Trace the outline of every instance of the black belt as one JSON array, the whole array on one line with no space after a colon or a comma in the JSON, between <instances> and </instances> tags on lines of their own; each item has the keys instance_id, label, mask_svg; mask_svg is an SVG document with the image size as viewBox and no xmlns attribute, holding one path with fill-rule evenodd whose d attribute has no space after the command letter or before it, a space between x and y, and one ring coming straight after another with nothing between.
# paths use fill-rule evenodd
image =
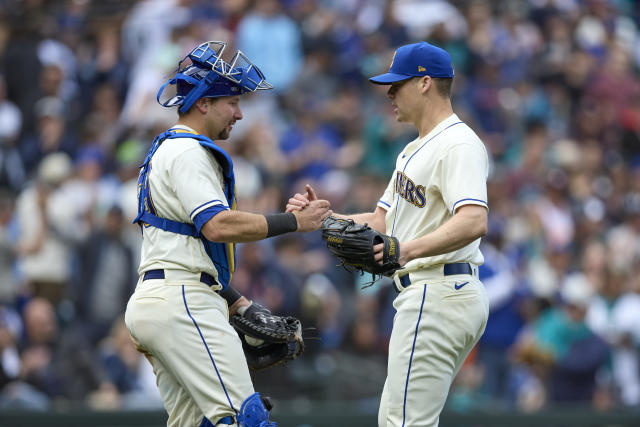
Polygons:
<instances>
[{"instance_id":1,"label":"black belt","mask_svg":"<svg viewBox=\"0 0 640 427\"><path fill-rule=\"evenodd\" d=\"M446 276L453 275L466 274L470 275L473 274L473 269L469 263L452 263L450 264L445 264L443 270L443 275ZM404 289L405 288L411 285L410 274L407 274L400 277L399 280ZM395 290L399 293L401 291L393 281Z\"/></svg>"},{"instance_id":2,"label":"black belt","mask_svg":"<svg viewBox=\"0 0 640 427\"><path fill-rule=\"evenodd\" d=\"M154 270L149 270L144 273L143 280L160 279L165 279L165 273L163 269L156 269ZM209 273L202 272L200 276L200 282L201 282L209 286L212 286L217 283L213 277Z\"/></svg>"}]
</instances>

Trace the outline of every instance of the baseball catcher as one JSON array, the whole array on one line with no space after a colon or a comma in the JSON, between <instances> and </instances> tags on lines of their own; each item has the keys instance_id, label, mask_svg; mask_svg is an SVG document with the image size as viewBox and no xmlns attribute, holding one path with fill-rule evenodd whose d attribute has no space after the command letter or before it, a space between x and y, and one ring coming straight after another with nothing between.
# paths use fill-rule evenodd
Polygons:
<instances>
[{"instance_id":1,"label":"baseball catcher","mask_svg":"<svg viewBox=\"0 0 640 427\"><path fill-rule=\"evenodd\" d=\"M400 268L399 260L399 243L397 238L379 232L373 229L366 224L359 224L350 219L340 219L329 215L322 223L322 237L326 242L329 251L339 259L346 268L352 268L362 272L366 271L374 275L392 276L394 272ZM374 245L384 244L382 264L374 260Z\"/></svg>"},{"instance_id":2,"label":"baseball catcher","mask_svg":"<svg viewBox=\"0 0 640 427\"><path fill-rule=\"evenodd\" d=\"M273 88L258 67L238 50L228 62L222 58L227 43L220 41L208 41L198 45L179 61L175 73L158 91L157 100L162 106L178 108L177 124L155 137L141 168L138 180L138 214L133 222L140 224L142 240L138 285L127 306L125 321L132 337L153 366L159 389L169 416L168 426L201 426L276 427L276 423L269 421L270 404L253 387L249 368L260 369L284 363L299 356L304 351L300 323L297 319L274 316L266 309L252 302L231 286L231 278L236 266L236 243L257 241L291 232L315 231L331 212L328 200L315 200L303 211L262 215L237 210L236 181L232 159L216 141L228 139L235 123L243 118L240 103L241 95ZM165 101L161 100L164 90L175 85L175 95Z\"/></svg>"},{"instance_id":3,"label":"baseball catcher","mask_svg":"<svg viewBox=\"0 0 640 427\"><path fill-rule=\"evenodd\" d=\"M241 339L248 366L253 370L260 370L285 364L289 361L295 359L303 353L304 349L301 322L293 317L282 317L274 315L267 309L254 301L250 306L239 309L237 314L232 316L230 320Z\"/></svg>"}]
</instances>

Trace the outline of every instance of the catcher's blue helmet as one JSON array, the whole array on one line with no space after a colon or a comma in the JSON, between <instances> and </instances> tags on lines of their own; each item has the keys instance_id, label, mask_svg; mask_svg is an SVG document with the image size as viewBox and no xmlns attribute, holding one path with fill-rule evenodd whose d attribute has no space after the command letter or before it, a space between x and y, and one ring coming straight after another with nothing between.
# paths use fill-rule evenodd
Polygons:
<instances>
[{"instance_id":1,"label":"catcher's blue helmet","mask_svg":"<svg viewBox=\"0 0 640 427\"><path fill-rule=\"evenodd\" d=\"M212 97L233 96L255 91L273 89L272 85L267 82L263 74L241 51L237 51L229 63L225 62L221 57L226 46L226 42L214 41L208 41L197 46L179 62L176 74L161 87L157 95L157 101L164 107L180 106L179 111L185 112L199 99L205 97ZM160 97L167 85L177 85L177 92L175 96L164 102L160 102ZM183 63L188 59L192 62L183 67Z\"/></svg>"}]
</instances>

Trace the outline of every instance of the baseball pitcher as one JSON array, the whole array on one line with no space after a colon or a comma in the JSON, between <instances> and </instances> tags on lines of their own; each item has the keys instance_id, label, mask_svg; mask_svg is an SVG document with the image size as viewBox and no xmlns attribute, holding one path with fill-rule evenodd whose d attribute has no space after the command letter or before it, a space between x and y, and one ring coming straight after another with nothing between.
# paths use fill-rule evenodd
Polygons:
<instances>
[{"instance_id":1,"label":"baseball pitcher","mask_svg":"<svg viewBox=\"0 0 640 427\"><path fill-rule=\"evenodd\" d=\"M397 157L395 171L374 212L346 216L336 215L325 220L322 229L328 248L346 265L376 274L392 276L397 294L394 304L396 311L389 347L388 373L382 394L378 418L380 427L418 427L437 426L452 380L485 329L489 311L487 294L478 278L478 266L484 262L479 248L480 238L487 233L487 194L488 156L484 145L474 132L452 112L450 93L454 73L449 53L425 42L401 46L396 50L389 72L369 79L376 84L389 85L388 93L398 121L412 123L419 132L418 138L408 144ZM306 194L297 194L288 201L287 210L292 212L305 207L316 199L313 189L307 186Z\"/></svg>"}]
</instances>

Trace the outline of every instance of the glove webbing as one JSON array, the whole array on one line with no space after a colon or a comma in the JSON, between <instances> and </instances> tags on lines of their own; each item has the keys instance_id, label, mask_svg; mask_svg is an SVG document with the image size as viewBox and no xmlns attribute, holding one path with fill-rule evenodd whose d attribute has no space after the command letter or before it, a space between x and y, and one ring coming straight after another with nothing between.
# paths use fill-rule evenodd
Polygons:
<instances>
[{"instance_id":1,"label":"glove webbing","mask_svg":"<svg viewBox=\"0 0 640 427\"><path fill-rule=\"evenodd\" d=\"M278 333L270 328L263 327L241 316L234 316L234 323L239 324L248 330L253 330L258 332L272 339L277 341L284 342L288 341L290 335L285 331L282 333Z\"/></svg>"}]
</instances>

